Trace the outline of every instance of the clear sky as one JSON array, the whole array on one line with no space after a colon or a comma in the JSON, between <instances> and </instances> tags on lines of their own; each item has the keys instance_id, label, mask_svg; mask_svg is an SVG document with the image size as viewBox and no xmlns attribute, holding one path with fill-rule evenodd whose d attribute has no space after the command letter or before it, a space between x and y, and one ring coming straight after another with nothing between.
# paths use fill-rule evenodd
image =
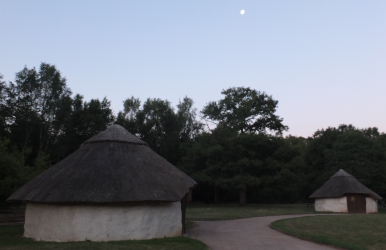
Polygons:
<instances>
[{"instance_id":1,"label":"clear sky","mask_svg":"<svg viewBox=\"0 0 386 250\"><path fill-rule=\"evenodd\" d=\"M16 73L25 67L39 67L41 62L54 64L67 79L67 83L74 93L81 93L87 99L108 97L116 114L122 107L122 101L131 96L139 97L143 102L147 97L167 99L175 106L185 95L191 97L199 111L207 102L221 99L221 90L231 87L243 86L266 92L279 102L277 113L290 128L287 134L307 137L312 135L316 130L345 123L361 128L377 126L381 132L386 132L386 0L281 0L265 0L215 1L205 0L187 1L157 0L125 1L15 0L0 0L0 71L6 81L13 81ZM246 14L239 14L243 8Z\"/></svg>"}]
</instances>

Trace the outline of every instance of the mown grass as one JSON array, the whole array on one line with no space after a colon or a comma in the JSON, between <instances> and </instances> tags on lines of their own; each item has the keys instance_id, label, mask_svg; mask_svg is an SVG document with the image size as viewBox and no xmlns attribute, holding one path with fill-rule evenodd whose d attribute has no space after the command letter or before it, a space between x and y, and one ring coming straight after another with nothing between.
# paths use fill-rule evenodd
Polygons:
<instances>
[{"instance_id":1,"label":"mown grass","mask_svg":"<svg viewBox=\"0 0 386 250\"><path fill-rule=\"evenodd\" d=\"M335 215L313 216L296 218L279 220L272 223L271 227L280 231L300 238L309 240L324 244L351 250L386 250L386 213L381 213L379 214L347 215Z\"/></svg>"},{"instance_id":2,"label":"mown grass","mask_svg":"<svg viewBox=\"0 0 386 250\"><path fill-rule=\"evenodd\" d=\"M226 220L248 218L254 217L269 216L280 215L303 214L311 214L316 213L313 208L307 208L305 204L284 204L262 205L255 205L239 206L236 204L230 204L226 205L222 204L218 205L193 205L188 205L186 212L186 218L187 222L194 221Z\"/></svg>"},{"instance_id":3,"label":"mown grass","mask_svg":"<svg viewBox=\"0 0 386 250\"><path fill-rule=\"evenodd\" d=\"M178 250L182 249L191 250L204 250L208 249L206 245L200 241L184 237L178 237L158 239L146 240L113 241L109 242L92 242L88 241L84 242L68 242L64 243L35 241L22 237L23 231L23 226L19 225L15 226L0 226L0 249L19 250L35 250L39 249L48 250L52 249L59 250L81 249L88 250L102 250L106 249L117 250L117 249L124 250Z\"/></svg>"}]
</instances>

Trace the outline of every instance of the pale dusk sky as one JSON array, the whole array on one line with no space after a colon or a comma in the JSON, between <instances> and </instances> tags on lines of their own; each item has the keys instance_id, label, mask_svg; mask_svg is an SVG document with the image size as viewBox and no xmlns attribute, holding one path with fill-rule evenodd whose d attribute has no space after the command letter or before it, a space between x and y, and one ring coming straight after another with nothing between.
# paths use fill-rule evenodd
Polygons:
<instances>
[{"instance_id":1,"label":"pale dusk sky","mask_svg":"<svg viewBox=\"0 0 386 250\"><path fill-rule=\"evenodd\" d=\"M25 66L38 68L41 62L53 64L60 70L74 94L80 93L87 99L108 97L115 113L122 109L122 101L132 96L138 97L144 102L148 97L166 99L175 107L184 96L192 98L200 111L207 102L221 99L221 90L231 87L243 86L266 92L279 102L277 113L289 127L287 134L309 137L317 130L341 124L352 124L359 128L378 127L381 132L386 132L386 14L386 1L331 0L233 1L102 1L0 0L0 72L6 81L14 81L15 74Z\"/></svg>"}]
</instances>

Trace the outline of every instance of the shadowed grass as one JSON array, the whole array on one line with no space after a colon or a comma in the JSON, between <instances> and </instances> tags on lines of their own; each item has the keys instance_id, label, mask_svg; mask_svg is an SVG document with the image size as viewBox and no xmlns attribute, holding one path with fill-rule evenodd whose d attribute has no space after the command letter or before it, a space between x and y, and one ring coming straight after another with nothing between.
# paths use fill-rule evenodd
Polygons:
<instances>
[{"instance_id":1,"label":"shadowed grass","mask_svg":"<svg viewBox=\"0 0 386 250\"><path fill-rule=\"evenodd\" d=\"M301 238L346 249L355 250L386 250L386 214L380 214L347 215L325 216L313 216L279 220L272 223L271 227L285 233Z\"/></svg>"},{"instance_id":2,"label":"shadowed grass","mask_svg":"<svg viewBox=\"0 0 386 250\"><path fill-rule=\"evenodd\" d=\"M185 228L186 230L190 228L194 227L198 224L196 222L192 221L186 221L185 224Z\"/></svg>"},{"instance_id":3,"label":"shadowed grass","mask_svg":"<svg viewBox=\"0 0 386 250\"><path fill-rule=\"evenodd\" d=\"M254 217L269 216L280 215L303 214L311 214L316 213L313 208L307 208L305 204L285 204L263 205L255 205L239 206L236 204L226 205L223 204L219 205L188 205L186 212L186 221L215 220L226 220L248 218Z\"/></svg>"},{"instance_id":4,"label":"shadowed grass","mask_svg":"<svg viewBox=\"0 0 386 250\"><path fill-rule=\"evenodd\" d=\"M74 249L97 250L108 249L114 250L118 249L137 250L178 250L182 249L191 250L204 250L208 249L205 244L197 240L184 237L178 237L158 239L146 240L115 241L107 242L92 242L88 241L84 242L68 242L64 243L52 242L45 242L35 241L22 237L23 231L23 226L0 226L0 248L12 250L16 249L25 250L45 249L66 250Z\"/></svg>"}]
</instances>

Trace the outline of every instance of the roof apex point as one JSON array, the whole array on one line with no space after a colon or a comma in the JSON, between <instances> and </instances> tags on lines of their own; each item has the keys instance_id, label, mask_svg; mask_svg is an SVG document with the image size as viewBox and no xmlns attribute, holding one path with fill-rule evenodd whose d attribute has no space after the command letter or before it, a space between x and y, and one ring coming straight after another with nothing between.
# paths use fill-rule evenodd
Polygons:
<instances>
[{"instance_id":1,"label":"roof apex point","mask_svg":"<svg viewBox=\"0 0 386 250\"><path fill-rule=\"evenodd\" d=\"M338 169L340 170L332 176L331 177L331 178L336 177L351 177L353 176L347 173L347 172L342 169Z\"/></svg>"},{"instance_id":2,"label":"roof apex point","mask_svg":"<svg viewBox=\"0 0 386 250\"><path fill-rule=\"evenodd\" d=\"M138 138L134 135L129 132L123 127L121 125L115 124L110 126L105 130L84 142L83 144L91 143L104 142L119 142L126 143L143 145L147 145L148 144Z\"/></svg>"}]
</instances>

